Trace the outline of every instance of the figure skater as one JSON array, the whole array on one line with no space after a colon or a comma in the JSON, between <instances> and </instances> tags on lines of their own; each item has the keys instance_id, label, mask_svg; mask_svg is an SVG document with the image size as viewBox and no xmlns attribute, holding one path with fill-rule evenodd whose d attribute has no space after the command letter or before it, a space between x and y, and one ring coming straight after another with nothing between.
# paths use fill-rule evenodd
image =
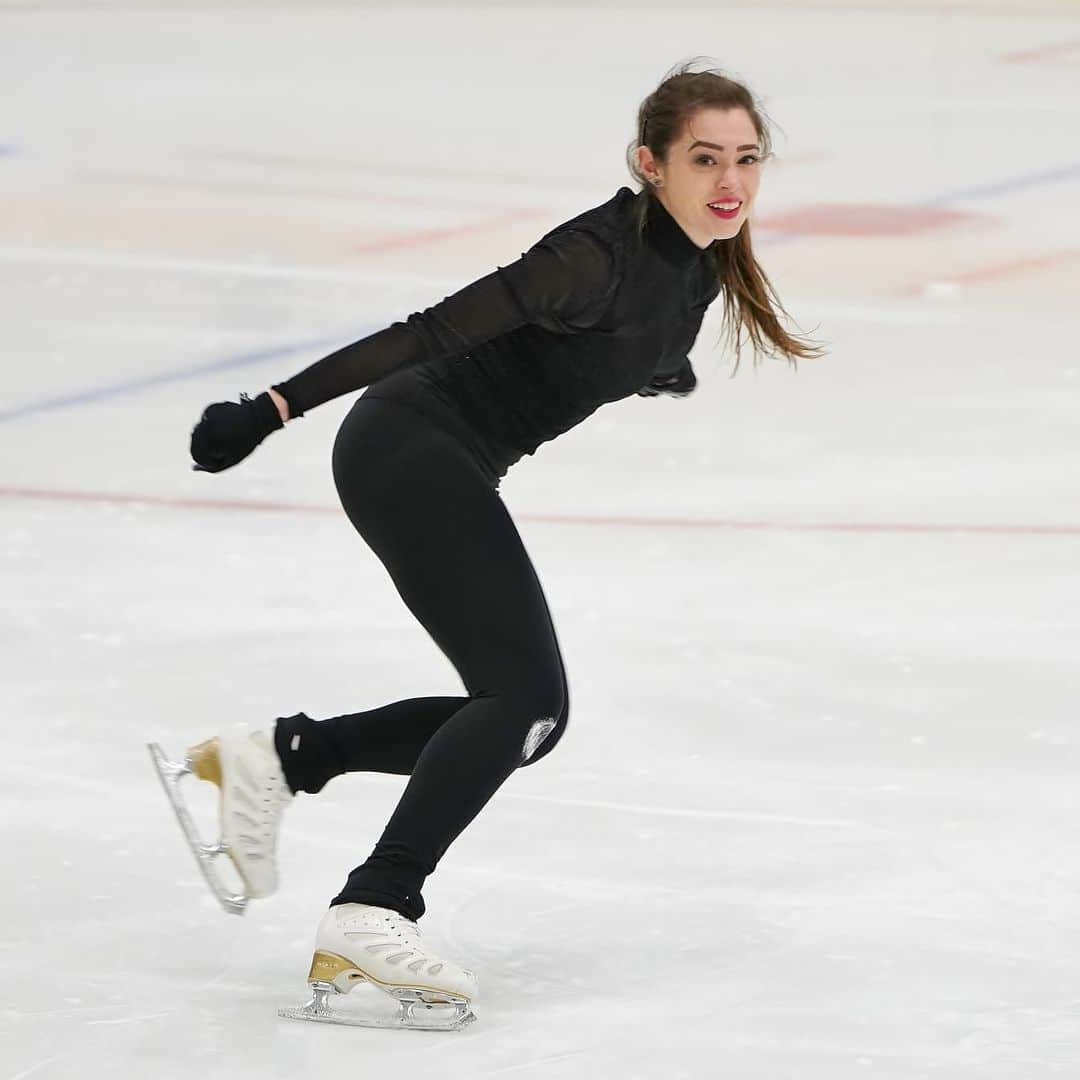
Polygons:
<instances>
[{"instance_id":1,"label":"figure skater","mask_svg":"<svg viewBox=\"0 0 1080 1080\"><path fill-rule=\"evenodd\" d=\"M329 999L360 981L372 982L402 1003L401 1024L424 1027L413 1006L451 1005L454 1027L472 1018L477 976L426 949L416 923L426 910L421 890L448 848L513 772L550 754L567 726L569 697L559 644L537 574L497 490L509 466L588 417L600 406L635 394L686 396L697 384L688 356L710 303L722 296L724 323L737 360L740 342L791 361L819 354L819 346L784 329L785 312L753 253L749 221L770 147L768 125L750 90L715 69L692 71L693 62L675 68L643 102L626 161L641 190L622 187L607 201L555 227L520 257L428 308L327 356L255 397L209 405L191 435L195 468L215 473L239 463L271 433L327 401L367 386L342 423L332 453L333 476L346 515L385 567L408 608L458 671L464 694L414 698L320 721L301 714L279 719L270 731L231 731L189 750L185 768L222 786L222 841L207 851L230 855L251 898L267 896L277 888L275 853L281 812L296 792L318 793L334 776L360 771L408 775L409 781L373 852L351 872L318 927L309 982L317 989L314 1005L288 1014L333 1019Z\"/></svg>"}]
</instances>

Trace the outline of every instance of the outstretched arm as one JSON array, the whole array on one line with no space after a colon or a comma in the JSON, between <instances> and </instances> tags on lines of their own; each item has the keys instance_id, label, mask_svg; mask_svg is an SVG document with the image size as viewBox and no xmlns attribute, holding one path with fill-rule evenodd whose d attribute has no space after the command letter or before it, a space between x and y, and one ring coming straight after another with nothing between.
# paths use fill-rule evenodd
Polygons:
<instances>
[{"instance_id":1,"label":"outstretched arm","mask_svg":"<svg viewBox=\"0 0 1080 1080\"><path fill-rule=\"evenodd\" d=\"M588 233L564 231L545 238L512 264L488 274L428 308L329 355L274 388L290 416L296 416L328 400L369 385L392 373L421 363L467 353L473 347L530 322L564 333L584 328L601 318L615 283L610 252Z\"/></svg>"},{"instance_id":2,"label":"outstretched arm","mask_svg":"<svg viewBox=\"0 0 1080 1080\"><path fill-rule=\"evenodd\" d=\"M216 473L239 462L285 422L326 401L371 384L393 372L428 361L467 353L473 347L525 324L537 324L557 332L570 332L590 326L602 316L617 285L614 259L606 246L586 233L565 230L544 238L514 263L477 280L433 306L324 357L296 375L252 399L210 404L192 433L191 452L197 468Z\"/></svg>"}]
</instances>

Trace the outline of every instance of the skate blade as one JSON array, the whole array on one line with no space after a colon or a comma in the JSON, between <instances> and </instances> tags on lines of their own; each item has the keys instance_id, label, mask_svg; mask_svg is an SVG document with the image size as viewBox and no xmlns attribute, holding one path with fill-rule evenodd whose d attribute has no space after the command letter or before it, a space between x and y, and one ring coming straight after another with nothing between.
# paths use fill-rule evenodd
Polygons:
<instances>
[{"instance_id":1,"label":"skate blade","mask_svg":"<svg viewBox=\"0 0 1080 1080\"><path fill-rule=\"evenodd\" d=\"M228 848L222 843L208 844L202 840L180 791L180 782L183 777L194 772L190 759L180 763L169 760L157 743L148 743L148 747L153 764L185 838L209 887L226 912L239 915L244 914L249 898L243 893L234 893L222 880L215 865L215 860L219 855L228 855Z\"/></svg>"},{"instance_id":2,"label":"skate blade","mask_svg":"<svg viewBox=\"0 0 1080 1080\"><path fill-rule=\"evenodd\" d=\"M477 1018L465 1000L444 1004L435 1004L422 1001L415 992L399 991L392 995L398 1004L398 1014L383 1016L355 1011L347 1011L333 1004L334 999L344 997L332 983L314 982L310 984L313 998L304 1006L278 1009L278 1016L282 1018L357 1027L438 1031L450 1031L461 1030Z\"/></svg>"}]
</instances>

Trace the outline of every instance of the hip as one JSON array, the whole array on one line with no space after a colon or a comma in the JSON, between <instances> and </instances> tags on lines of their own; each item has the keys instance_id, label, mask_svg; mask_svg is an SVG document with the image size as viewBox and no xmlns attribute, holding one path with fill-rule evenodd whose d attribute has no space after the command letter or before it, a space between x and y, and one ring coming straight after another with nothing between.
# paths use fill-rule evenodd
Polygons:
<instances>
[{"instance_id":1,"label":"hip","mask_svg":"<svg viewBox=\"0 0 1080 1080\"><path fill-rule=\"evenodd\" d=\"M508 468L520 458L521 453L484 433L467 417L453 397L435 380L427 376L421 369L413 368L387 377L369 387L358 402L384 403L413 414L414 423L432 425L472 459L490 485L497 489Z\"/></svg>"}]
</instances>

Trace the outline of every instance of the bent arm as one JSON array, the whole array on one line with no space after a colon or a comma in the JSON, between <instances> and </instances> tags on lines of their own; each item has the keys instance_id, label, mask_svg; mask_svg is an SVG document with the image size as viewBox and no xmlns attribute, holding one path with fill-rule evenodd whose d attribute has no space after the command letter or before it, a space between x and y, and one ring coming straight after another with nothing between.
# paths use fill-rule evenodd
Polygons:
<instances>
[{"instance_id":1,"label":"bent arm","mask_svg":"<svg viewBox=\"0 0 1080 1080\"><path fill-rule=\"evenodd\" d=\"M426 362L463 355L475 346L530 322L558 332L571 333L591 325L602 316L614 287L614 266L610 250L589 234L567 230L544 238L512 264L475 281L431 307L326 356L283 383L275 384L271 392L283 419L296 416L328 400L369 385L394 372Z\"/></svg>"},{"instance_id":2,"label":"bent arm","mask_svg":"<svg viewBox=\"0 0 1080 1080\"><path fill-rule=\"evenodd\" d=\"M657 366L650 381L638 391L639 396L651 397L663 394L680 397L693 392L698 382L688 355L696 342L706 311L719 294L719 288L711 283L707 294L690 308L690 316L680 340Z\"/></svg>"}]
</instances>

